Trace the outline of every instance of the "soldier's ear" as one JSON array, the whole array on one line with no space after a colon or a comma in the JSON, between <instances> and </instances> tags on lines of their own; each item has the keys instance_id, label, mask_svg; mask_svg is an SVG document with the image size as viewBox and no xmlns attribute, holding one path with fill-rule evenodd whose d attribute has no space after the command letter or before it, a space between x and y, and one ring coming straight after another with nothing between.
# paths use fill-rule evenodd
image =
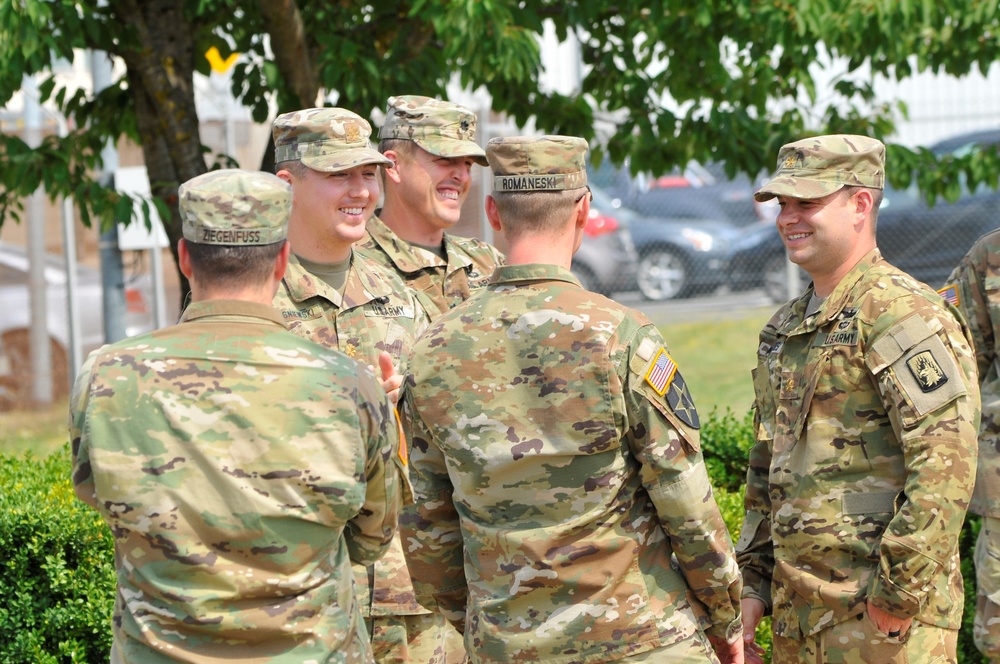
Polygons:
<instances>
[{"instance_id":1,"label":"soldier's ear","mask_svg":"<svg viewBox=\"0 0 1000 664\"><path fill-rule=\"evenodd\" d=\"M192 275L190 255L185 238L181 238L178 242L178 266L183 275L190 281Z\"/></svg>"}]
</instances>

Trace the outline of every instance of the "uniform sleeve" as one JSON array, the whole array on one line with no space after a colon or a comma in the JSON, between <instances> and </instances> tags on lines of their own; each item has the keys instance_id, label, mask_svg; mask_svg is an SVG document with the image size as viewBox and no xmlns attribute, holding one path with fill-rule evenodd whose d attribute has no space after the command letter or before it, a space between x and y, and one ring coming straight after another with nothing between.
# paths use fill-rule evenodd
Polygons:
<instances>
[{"instance_id":1,"label":"uniform sleeve","mask_svg":"<svg viewBox=\"0 0 1000 664\"><path fill-rule=\"evenodd\" d=\"M641 329L629 348L630 356L619 374L627 388L625 392L630 450L640 465L641 481L656 508L662 528L669 538L680 569L694 598L703 606L703 628L707 635L732 642L740 636L740 598L741 584L731 539L715 499L700 449L697 413L682 376L655 327L648 325Z\"/></svg>"},{"instance_id":2,"label":"uniform sleeve","mask_svg":"<svg viewBox=\"0 0 1000 664\"><path fill-rule=\"evenodd\" d=\"M371 565L386 552L396 531L401 507L402 480L400 473L400 432L392 406L375 377L367 372L359 372L359 395L358 399L360 432L367 451L365 501L359 513L346 525L345 537L351 562Z\"/></svg>"},{"instance_id":3,"label":"uniform sleeve","mask_svg":"<svg viewBox=\"0 0 1000 664\"><path fill-rule=\"evenodd\" d=\"M97 497L90 459L90 442L86 435L86 416L93 368L100 348L89 355L77 375L70 397L69 430L72 459L72 478L75 492L79 499L92 507L97 508Z\"/></svg>"},{"instance_id":4,"label":"uniform sleeve","mask_svg":"<svg viewBox=\"0 0 1000 664\"><path fill-rule=\"evenodd\" d=\"M988 291L985 281L988 259L988 255L980 242L963 259L946 281L946 285L939 292L956 306L964 317L970 329L976 354L978 373L980 377L985 376L996 358L996 342L994 332L994 324L990 314Z\"/></svg>"},{"instance_id":5,"label":"uniform sleeve","mask_svg":"<svg viewBox=\"0 0 1000 664\"><path fill-rule=\"evenodd\" d=\"M460 633L464 633L468 589L464 570L464 547L457 509L452 499L453 489L443 455L415 408L411 390L406 390L402 410L403 428L410 443L410 474L414 495L414 504L407 508L401 523L403 547L418 602L425 606L435 605Z\"/></svg>"},{"instance_id":6,"label":"uniform sleeve","mask_svg":"<svg viewBox=\"0 0 1000 664\"><path fill-rule=\"evenodd\" d=\"M758 365L752 372L755 395L753 411L754 445L750 450L744 500L745 513L744 520L735 548L743 582L742 597L759 599L765 606L765 614L770 614L772 607L772 580L774 568L774 550L771 532L771 502L769 490L769 477L773 444L772 424L774 408L770 387L766 357L777 340L771 327L767 325L761 333L758 351Z\"/></svg>"},{"instance_id":7,"label":"uniform sleeve","mask_svg":"<svg viewBox=\"0 0 1000 664\"><path fill-rule=\"evenodd\" d=\"M743 582L742 597L758 599L765 605L765 615L770 614L772 607L771 581L774 568L774 551L770 525L771 508L768 482L771 454L771 440L758 436L750 452L744 502L745 512L744 521L735 548ZM755 429L760 432L759 415L755 408L754 417Z\"/></svg>"},{"instance_id":8,"label":"uniform sleeve","mask_svg":"<svg viewBox=\"0 0 1000 664\"><path fill-rule=\"evenodd\" d=\"M880 396L902 451L906 480L894 515L883 534L879 546L879 571L869 588L869 600L879 608L898 616L913 617L920 611L929 588L934 588L934 581L951 565L975 482L979 417L979 391L973 351L957 320L946 310L931 303L907 303L903 310L911 313L891 318L886 332L873 334L864 359L878 384Z\"/></svg>"}]
</instances>

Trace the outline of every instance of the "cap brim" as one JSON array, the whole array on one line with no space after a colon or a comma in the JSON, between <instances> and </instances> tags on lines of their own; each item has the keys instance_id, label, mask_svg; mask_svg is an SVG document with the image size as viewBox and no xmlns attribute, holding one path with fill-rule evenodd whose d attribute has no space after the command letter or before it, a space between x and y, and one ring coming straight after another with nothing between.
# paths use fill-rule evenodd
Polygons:
<instances>
[{"instance_id":1,"label":"cap brim","mask_svg":"<svg viewBox=\"0 0 1000 664\"><path fill-rule=\"evenodd\" d=\"M318 155L305 155L301 157L301 162L311 169L324 172L336 172L353 168L360 165L373 164L383 166L391 166L393 162L376 150L371 148L358 148L354 149L337 151L330 154Z\"/></svg>"},{"instance_id":2,"label":"cap brim","mask_svg":"<svg viewBox=\"0 0 1000 664\"><path fill-rule=\"evenodd\" d=\"M429 140L425 138L413 138L414 142L424 150L437 156L450 158L459 157L468 157L474 160L478 165L487 166L488 162L486 158L485 150L475 142L456 139L451 139L439 137L435 137Z\"/></svg>"},{"instance_id":3,"label":"cap brim","mask_svg":"<svg viewBox=\"0 0 1000 664\"><path fill-rule=\"evenodd\" d=\"M774 178L754 193L754 199L758 202L765 202L779 196L803 199L813 199L825 197L838 191L844 187L846 183L837 183L798 177L785 176Z\"/></svg>"}]
</instances>

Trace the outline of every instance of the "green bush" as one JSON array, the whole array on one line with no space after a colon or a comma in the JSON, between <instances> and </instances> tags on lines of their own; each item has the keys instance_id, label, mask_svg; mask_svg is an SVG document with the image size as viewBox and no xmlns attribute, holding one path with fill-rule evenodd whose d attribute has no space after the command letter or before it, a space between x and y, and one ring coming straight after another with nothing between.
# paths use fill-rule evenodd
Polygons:
<instances>
[{"instance_id":1,"label":"green bush","mask_svg":"<svg viewBox=\"0 0 1000 664\"><path fill-rule=\"evenodd\" d=\"M701 423L700 438L706 465L714 487L726 489L731 492L741 491L746 482L747 464L750 450L754 443L754 435L752 413L748 411L742 418L737 418L728 408L723 415L713 409L708 418Z\"/></svg>"},{"instance_id":2,"label":"green bush","mask_svg":"<svg viewBox=\"0 0 1000 664\"><path fill-rule=\"evenodd\" d=\"M51 664L67 662L108 662L111 643L111 623L115 591L115 576L112 538L109 530L96 512L77 500L71 482L68 448L41 461L32 457L0 456L0 571L0 584L5 599L0 608L0 663Z\"/></svg>"}]
</instances>

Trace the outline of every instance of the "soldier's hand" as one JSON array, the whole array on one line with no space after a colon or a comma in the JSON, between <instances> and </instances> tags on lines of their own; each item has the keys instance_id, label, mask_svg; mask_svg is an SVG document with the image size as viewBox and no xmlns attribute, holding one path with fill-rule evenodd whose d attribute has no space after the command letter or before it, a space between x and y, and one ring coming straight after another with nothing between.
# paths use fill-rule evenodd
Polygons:
<instances>
[{"instance_id":1,"label":"soldier's hand","mask_svg":"<svg viewBox=\"0 0 1000 664\"><path fill-rule=\"evenodd\" d=\"M713 649L721 664L744 664L744 645L741 639L733 643L729 643L722 639L708 637Z\"/></svg>"},{"instance_id":2,"label":"soldier's hand","mask_svg":"<svg viewBox=\"0 0 1000 664\"><path fill-rule=\"evenodd\" d=\"M381 351L378 359L380 371L382 378L382 386L392 403L395 404L398 402L404 377L396 371L390 354L385 351Z\"/></svg>"},{"instance_id":3,"label":"soldier's hand","mask_svg":"<svg viewBox=\"0 0 1000 664\"><path fill-rule=\"evenodd\" d=\"M743 598L741 602L741 609L743 629L744 660L746 664L764 664L764 648L755 642L755 633L765 611L765 604L760 600L753 598Z\"/></svg>"},{"instance_id":4,"label":"soldier's hand","mask_svg":"<svg viewBox=\"0 0 1000 664\"><path fill-rule=\"evenodd\" d=\"M889 637L898 638L908 630L912 622L912 618L901 619L892 614L880 609L868 599L867 604L868 615L878 630Z\"/></svg>"}]
</instances>

